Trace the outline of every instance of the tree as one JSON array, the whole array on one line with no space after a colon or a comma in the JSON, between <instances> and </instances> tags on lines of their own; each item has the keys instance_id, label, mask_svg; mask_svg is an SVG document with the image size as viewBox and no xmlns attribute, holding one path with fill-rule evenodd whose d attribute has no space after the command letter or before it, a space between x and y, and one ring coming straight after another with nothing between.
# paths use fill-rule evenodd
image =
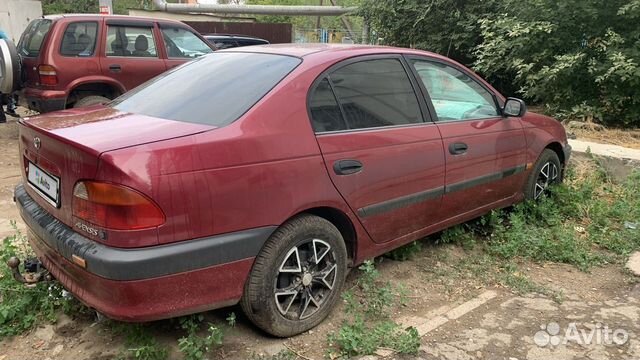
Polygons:
<instances>
[{"instance_id":1,"label":"tree","mask_svg":"<svg viewBox=\"0 0 640 360\"><path fill-rule=\"evenodd\" d=\"M43 0L42 5L43 13L46 15L52 14L75 13L98 13L98 1L76 0Z\"/></svg>"},{"instance_id":2,"label":"tree","mask_svg":"<svg viewBox=\"0 0 640 360\"><path fill-rule=\"evenodd\" d=\"M495 13L501 2L497 0L407 0L402 1L392 0L364 0L361 6L360 13L369 24L373 33L386 44L392 45L425 49L446 55L464 63L470 64L473 59L472 49L479 42L480 36L479 19L488 17Z\"/></svg>"},{"instance_id":3,"label":"tree","mask_svg":"<svg viewBox=\"0 0 640 360\"><path fill-rule=\"evenodd\" d=\"M581 117L616 126L640 126L640 38L637 23L640 10L639 1L611 0L604 2L597 0L531 0L518 3L518 7L508 5L499 17L479 21L482 39L475 49L475 69L495 79L511 80L525 98L546 105L549 111L563 117ZM506 4L515 5L515 0L509 0Z\"/></svg>"},{"instance_id":4,"label":"tree","mask_svg":"<svg viewBox=\"0 0 640 360\"><path fill-rule=\"evenodd\" d=\"M99 11L98 0L43 0L42 3L43 14L47 15L52 14L77 13L98 13ZM151 0L113 0L113 14L128 14L128 9L134 8L143 9L147 9L151 7Z\"/></svg>"},{"instance_id":5,"label":"tree","mask_svg":"<svg viewBox=\"0 0 640 360\"><path fill-rule=\"evenodd\" d=\"M550 112L561 117L586 117L617 126L640 126L640 29L637 25L640 18L640 0L611 0L604 2L600 0L441 0L364 0L360 13L371 25L373 31L388 44L421 48L447 55L471 67L485 76L505 94L518 93L528 101L545 105Z\"/></svg>"}]
</instances>

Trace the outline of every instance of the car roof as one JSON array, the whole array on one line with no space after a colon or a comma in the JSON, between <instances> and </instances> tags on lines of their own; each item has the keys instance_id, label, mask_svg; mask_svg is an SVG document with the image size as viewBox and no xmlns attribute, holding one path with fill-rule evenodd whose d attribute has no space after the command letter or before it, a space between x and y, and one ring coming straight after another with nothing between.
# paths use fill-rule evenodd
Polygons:
<instances>
[{"instance_id":1,"label":"car roof","mask_svg":"<svg viewBox=\"0 0 640 360\"><path fill-rule=\"evenodd\" d=\"M139 16L119 15L105 15L101 14L81 13L75 14L56 14L43 16L43 18L53 20L58 20L67 18L74 19L84 18L89 19L115 19L128 20L137 21L135 20L162 22L182 24L184 25L184 23L175 20L167 19L160 19L152 17Z\"/></svg>"},{"instance_id":2,"label":"car roof","mask_svg":"<svg viewBox=\"0 0 640 360\"><path fill-rule=\"evenodd\" d=\"M371 45L349 44L302 43L287 43L285 44L255 45L246 47L237 47L216 51L219 52L234 52L271 54L297 57L303 59L306 64L310 67L326 63L333 63L354 57L363 56L374 55L395 54L425 56L431 59L436 60L463 68L473 73L474 72L463 65L447 57L431 52L407 48ZM501 94L482 78L478 77L479 81L491 89L497 94ZM503 96L499 95L500 99L504 100Z\"/></svg>"},{"instance_id":3,"label":"car roof","mask_svg":"<svg viewBox=\"0 0 640 360\"><path fill-rule=\"evenodd\" d=\"M320 57L331 54L332 56L347 57L359 55L376 54L395 53L423 55L428 55L435 58L450 60L440 55L426 51L404 48L385 46L370 45L350 44L301 43L288 43L284 44L256 45L249 47L244 47L221 50L219 51L236 52L259 52L309 58L314 57Z\"/></svg>"}]
</instances>

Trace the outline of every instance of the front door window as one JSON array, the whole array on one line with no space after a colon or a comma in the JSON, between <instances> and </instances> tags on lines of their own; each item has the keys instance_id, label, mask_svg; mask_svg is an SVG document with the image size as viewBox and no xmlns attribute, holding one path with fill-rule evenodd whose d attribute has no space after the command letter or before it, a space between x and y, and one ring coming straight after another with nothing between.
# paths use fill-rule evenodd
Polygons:
<instances>
[{"instance_id":1,"label":"front door window","mask_svg":"<svg viewBox=\"0 0 640 360\"><path fill-rule=\"evenodd\" d=\"M480 119L496 117L500 115L492 94L469 76L450 66L435 62L419 60L412 60L414 67L428 92L436 112L439 121L460 121L474 119Z\"/></svg>"}]
</instances>

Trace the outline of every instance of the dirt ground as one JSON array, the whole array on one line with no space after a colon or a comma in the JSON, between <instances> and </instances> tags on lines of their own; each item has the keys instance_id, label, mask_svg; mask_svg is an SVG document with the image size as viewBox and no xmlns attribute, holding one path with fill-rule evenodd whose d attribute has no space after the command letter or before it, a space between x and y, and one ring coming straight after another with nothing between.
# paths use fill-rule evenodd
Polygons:
<instances>
[{"instance_id":1,"label":"dirt ground","mask_svg":"<svg viewBox=\"0 0 640 360\"><path fill-rule=\"evenodd\" d=\"M471 255L457 246L435 246L432 239L425 239L423 249L411 260L400 262L384 258L377 266L383 280L404 284L408 292L408 304L396 310L394 317L404 323L426 321L421 350L415 358L456 360L477 359L592 359L640 359L640 287L637 280L616 264L595 268L588 274L570 266L550 264L520 264L531 280L561 295L558 299L536 294L520 295L498 284L486 284L481 275L454 276L455 270L452 265ZM64 316L55 324L43 324L29 333L0 341L0 360L44 359L81 360L114 358L123 348L124 338L112 334L108 322L98 322L90 315ZM223 346L210 354L210 359L250 359L255 354L274 354L287 347L307 359L323 359L327 347L326 334L337 329L345 316L344 304L340 304L320 326L306 333L286 340L269 337L255 329L243 316L238 306L205 313L206 321L222 325L231 311L238 316L236 327L227 329ZM19 228L24 228L12 200L13 187L20 181L18 163L16 123L0 124L0 239L12 233L10 222L15 219ZM170 359L181 359L176 340L185 334L170 321L161 321L149 325L155 336L170 348ZM346 287L354 286L357 270L349 275ZM387 358L409 358L387 353Z\"/></svg>"},{"instance_id":2,"label":"dirt ground","mask_svg":"<svg viewBox=\"0 0 640 360\"><path fill-rule=\"evenodd\" d=\"M608 129L599 131L586 129L568 129L567 132L575 135L577 140L584 140L616 145L634 149L640 149L640 129L630 130Z\"/></svg>"},{"instance_id":3,"label":"dirt ground","mask_svg":"<svg viewBox=\"0 0 640 360\"><path fill-rule=\"evenodd\" d=\"M18 135L17 124L13 118L8 117L8 123L0 124L0 240L14 232L10 222L19 219L19 214L13 202L13 189L20 180L19 162L17 141ZM21 228L24 228L23 224L19 222Z\"/></svg>"}]
</instances>

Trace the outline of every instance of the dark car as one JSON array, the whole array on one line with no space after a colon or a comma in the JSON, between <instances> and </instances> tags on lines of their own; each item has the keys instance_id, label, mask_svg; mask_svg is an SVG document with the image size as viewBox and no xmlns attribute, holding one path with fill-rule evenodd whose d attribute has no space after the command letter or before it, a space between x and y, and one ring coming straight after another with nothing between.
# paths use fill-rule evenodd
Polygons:
<instances>
[{"instance_id":1,"label":"dark car","mask_svg":"<svg viewBox=\"0 0 640 360\"><path fill-rule=\"evenodd\" d=\"M215 50L212 46L190 27L181 22L140 17L81 14L77 15L55 15L33 20L23 33L17 47L17 51L22 63L20 102L31 109L41 112L46 112L107 102L142 83L169 69Z\"/></svg>"},{"instance_id":2,"label":"dark car","mask_svg":"<svg viewBox=\"0 0 640 360\"><path fill-rule=\"evenodd\" d=\"M551 184L561 182L570 151L563 125L550 117L528 112L522 100L506 98L473 72L442 56L418 50L384 47L293 44L229 49L204 56L127 93L105 106L68 110L21 121L19 128L23 185L15 188L16 203L29 230L29 241L43 264L66 288L88 306L112 318L130 321L146 321L177 316L240 303L251 321L274 336L296 335L321 323L338 300L349 267L446 228L527 199L539 199Z\"/></svg>"},{"instance_id":3,"label":"dark car","mask_svg":"<svg viewBox=\"0 0 640 360\"><path fill-rule=\"evenodd\" d=\"M204 37L208 41L215 46L218 50L230 48L247 46L258 45L266 45L270 43L266 40L255 37L241 35L221 34L205 34Z\"/></svg>"}]
</instances>

